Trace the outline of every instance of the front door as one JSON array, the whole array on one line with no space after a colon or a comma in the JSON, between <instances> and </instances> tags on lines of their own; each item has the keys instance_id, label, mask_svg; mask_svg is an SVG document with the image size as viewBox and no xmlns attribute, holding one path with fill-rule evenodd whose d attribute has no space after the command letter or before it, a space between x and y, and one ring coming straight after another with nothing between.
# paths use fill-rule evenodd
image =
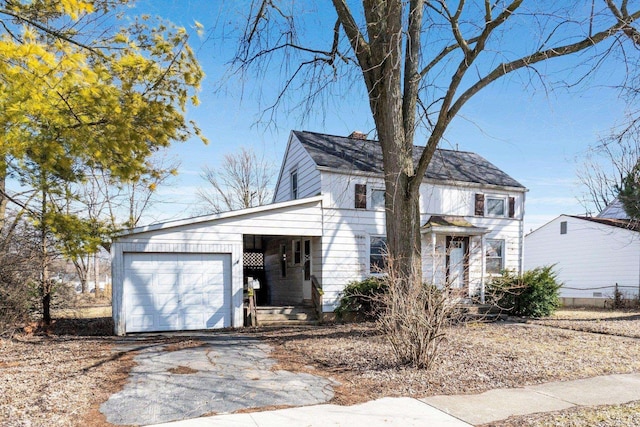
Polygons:
<instances>
[{"instance_id":1,"label":"front door","mask_svg":"<svg viewBox=\"0 0 640 427\"><path fill-rule=\"evenodd\" d=\"M303 239L302 257L303 267L302 275L303 280L302 284L303 288L303 300L311 300L312 296L311 283L311 264L312 260L311 255L311 239Z\"/></svg>"},{"instance_id":2,"label":"front door","mask_svg":"<svg viewBox=\"0 0 640 427\"><path fill-rule=\"evenodd\" d=\"M447 284L453 288L465 288L468 283L468 251L469 241L468 237L451 236L447 236L446 240L447 244L446 264L447 280Z\"/></svg>"}]
</instances>

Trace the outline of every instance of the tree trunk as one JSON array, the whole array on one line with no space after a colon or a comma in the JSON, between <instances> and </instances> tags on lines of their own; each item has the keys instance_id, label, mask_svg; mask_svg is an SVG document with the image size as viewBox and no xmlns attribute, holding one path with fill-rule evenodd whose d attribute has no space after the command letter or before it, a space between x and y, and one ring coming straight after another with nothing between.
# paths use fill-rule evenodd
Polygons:
<instances>
[{"instance_id":1,"label":"tree trunk","mask_svg":"<svg viewBox=\"0 0 640 427\"><path fill-rule=\"evenodd\" d=\"M393 259L393 264L398 271L393 272L407 291L412 285L421 284L421 262L419 200L419 186L411 186L412 181L416 179L413 155L413 141L415 104L404 104L401 62L401 41L403 36L402 13L402 1L382 2L378 0L369 0L365 8L370 45L369 54L359 56L369 94L370 107L375 122L383 157L385 184L386 229L388 256ZM416 67L412 63L410 69Z\"/></svg>"},{"instance_id":2,"label":"tree trunk","mask_svg":"<svg viewBox=\"0 0 640 427\"><path fill-rule=\"evenodd\" d=\"M42 197L42 203L41 222L40 226L41 230L41 254L42 258L41 273L41 286L42 296L43 318L44 325L51 325L51 314L50 310L51 300L51 283L49 277L49 262L48 245L46 220L47 208L47 191L46 186L43 182Z\"/></svg>"},{"instance_id":3,"label":"tree trunk","mask_svg":"<svg viewBox=\"0 0 640 427\"><path fill-rule=\"evenodd\" d=\"M7 200L5 196L6 186L6 174L7 170L6 162L4 158L0 158L0 231L4 228L6 213Z\"/></svg>"}]
</instances>

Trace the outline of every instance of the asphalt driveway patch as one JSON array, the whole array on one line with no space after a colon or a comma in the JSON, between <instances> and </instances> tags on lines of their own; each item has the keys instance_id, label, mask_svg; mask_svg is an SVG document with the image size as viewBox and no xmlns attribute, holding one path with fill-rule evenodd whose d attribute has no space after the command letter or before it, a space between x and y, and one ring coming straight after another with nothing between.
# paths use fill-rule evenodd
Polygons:
<instances>
[{"instance_id":1,"label":"asphalt driveway patch","mask_svg":"<svg viewBox=\"0 0 640 427\"><path fill-rule=\"evenodd\" d=\"M197 337L203 344L187 348L167 350L167 345L141 347L134 343L128 348L137 350L136 363L123 390L111 396L100 408L109 423L120 425L140 425L161 423L199 417L208 414L230 413L244 409L280 406L300 406L324 403L332 399L334 395L331 381L325 378L304 373L296 373L273 369L276 362L269 357L270 346L255 337L218 335L214 336Z\"/></svg>"}]
</instances>

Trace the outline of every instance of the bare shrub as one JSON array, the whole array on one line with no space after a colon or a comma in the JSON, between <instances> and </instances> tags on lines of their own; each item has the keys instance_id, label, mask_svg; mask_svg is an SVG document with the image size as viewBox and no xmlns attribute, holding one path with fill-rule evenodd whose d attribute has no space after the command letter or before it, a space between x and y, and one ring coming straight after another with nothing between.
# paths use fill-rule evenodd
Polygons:
<instances>
[{"instance_id":1,"label":"bare shrub","mask_svg":"<svg viewBox=\"0 0 640 427\"><path fill-rule=\"evenodd\" d=\"M447 286L439 288L434 285L417 282L411 282L410 278L421 277L413 273L406 278L397 265L390 257L385 268L386 273L383 279L387 283L388 292L381 295L380 314L377 322L390 344L399 364L411 366L422 369L429 369L438 356L439 345L445 337L445 326L458 320L457 299ZM412 267L419 268L419 264Z\"/></svg>"},{"instance_id":2,"label":"bare shrub","mask_svg":"<svg viewBox=\"0 0 640 427\"><path fill-rule=\"evenodd\" d=\"M37 267L39 260L32 229L29 224L22 220L20 216L13 216L5 219L4 227L0 231L0 336L9 336L19 327L29 321L38 301L37 283L38 273Z\"/></svg>"}]
</instances>

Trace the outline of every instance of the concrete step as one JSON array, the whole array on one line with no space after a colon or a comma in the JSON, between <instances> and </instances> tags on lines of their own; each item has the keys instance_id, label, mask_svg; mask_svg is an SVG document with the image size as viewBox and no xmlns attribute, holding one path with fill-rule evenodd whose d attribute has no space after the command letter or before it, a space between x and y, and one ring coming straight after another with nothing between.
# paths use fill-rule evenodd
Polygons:
<instances>
[{"instance_id":1,"label":"concrete step","mask_svg":"<svg viewBox=\"0 0 640 427\"><path fill-rule=\"evenodd\" d=\"M256 312L257 321L259 325L267 325L271 326L276 325L284 325L288 324L292 325L303 324L317 324L317 317L314 308L297 306L281 306L277 307L257 307Z\"/></svg>"},{"instance_id":2,"label":"concrete step","mask_svg":"<svg viewBox=\"0 0 640 427\"><path fill-rule=\"evenodd\" d=\"M255 308L259 316L261 314L267 315L276 314L284 315L295 314L314 314L314 310L312 307L300 306L259 306Z\"/></svg>"},{"instance_id":3,"label":"concrete step","mask_svg":"<svg viewBox=\"0 0 640 427\"><path fill-rule=\"evenodd\" d=\"M287 320L283 321L273 320L262 320L258 319L258 326L278 327L295 326L316 326L320 323L316 320Z\"/></svg>"}]
</instances>

